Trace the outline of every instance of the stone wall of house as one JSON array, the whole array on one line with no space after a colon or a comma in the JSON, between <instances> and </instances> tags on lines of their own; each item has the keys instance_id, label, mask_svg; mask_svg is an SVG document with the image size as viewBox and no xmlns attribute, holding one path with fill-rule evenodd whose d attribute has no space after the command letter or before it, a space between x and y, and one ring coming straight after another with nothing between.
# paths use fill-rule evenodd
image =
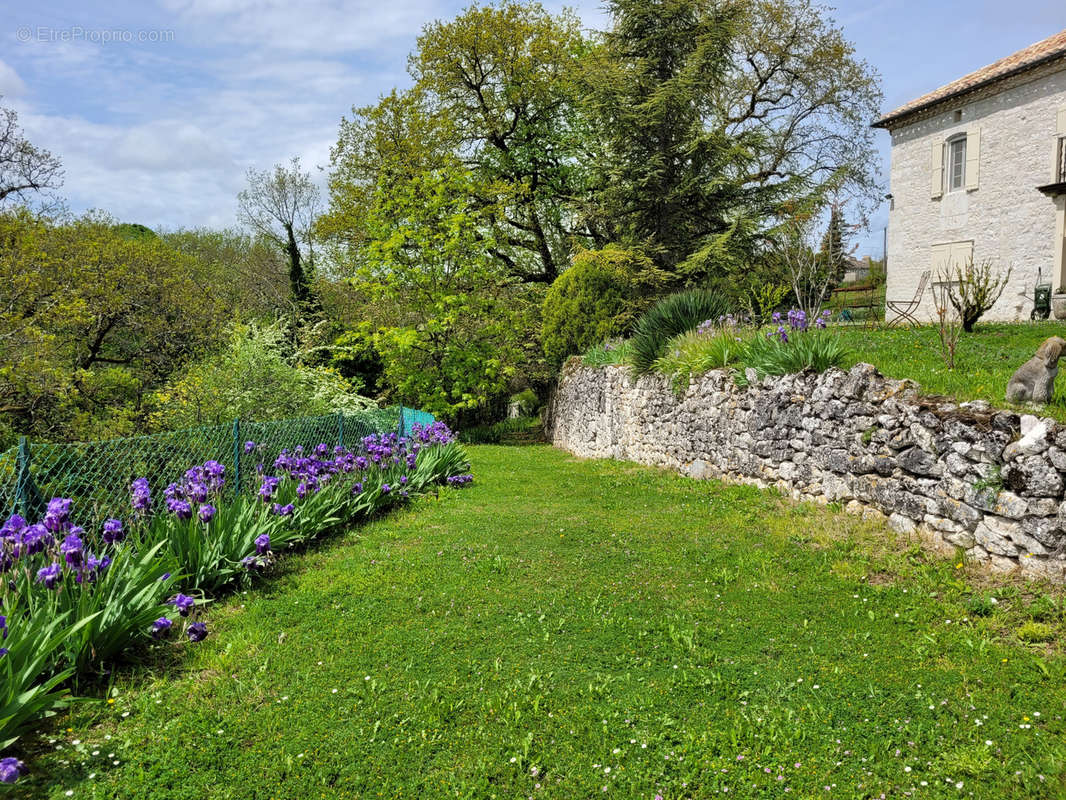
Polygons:
<instances>
[{"instance_id":1,"label":"stone wall of house","mask_svg":"<svg viewBox=\"0 0 1066 800\"><path fill-rule=\"evenodd\" d=\"M1066 66L1061 62L935 109L891 130L890 190L893 197L887 233L887 297L895 300L912 299L922 271L933 269L933 245L972 241L974 261L990 260L998 270L1012 269L1009 285L985 319L1010 321L1029 318L1032 290L1039 277L1057 288L1065 276L1054 275L1057 217L1063 213L1054 200L1036 189L1052 181L1060 109L1066 107ZM979 186L972 190L945 191L940 198L932 198L932 147L941 147L951 136L980 130ZM932 292L927 290L918 316L933 320L935 312Z\"/></svg>"},{"instance_id":2,"label":"stone wall of house","mask_svg":"<svg viewBox=\"0 0 1066 800\"><path fill-rule=\"evenodd\" d=\"M912 382L885 379L871 365L859 364L850 370L769 378L747 388L738 388L729 373L715 370L692 382L682 396L676 395L667 378L654 373L634 381L623 367L584 367L574 358L565 367L548 408L546 430L550 442L579 456L620 459L676 469L694 478L717 478L779 488L798 499L839 503L849 512L885 517L896 530L916 533L927 546L944 551L965 550L968 557L998 570L1021 570L1027 575L1066 583L1066 506L1063 502L1066 470L1066 428L1053 421L996 410L981 402L955 404L945 399L920 396Z\"/></svg>"}]
</instances>

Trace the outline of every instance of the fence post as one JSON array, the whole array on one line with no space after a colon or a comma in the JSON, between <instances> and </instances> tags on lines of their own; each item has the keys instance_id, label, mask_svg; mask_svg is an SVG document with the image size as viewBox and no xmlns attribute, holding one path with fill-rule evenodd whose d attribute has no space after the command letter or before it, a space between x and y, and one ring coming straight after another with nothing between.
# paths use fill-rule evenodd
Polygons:
<instances>
[{"instance_id":1,"label":"fence post","mask_svg":"<svg viewBox=\"0 0 1066 800\"><path fill-rule=\"evenodd\" d=\"M16 503L22 516L28 520L32 517L29 507L28 486L30 480L29 467L29 449L26 437L19 437L17 461L18 463L16 481Z\"/></svg>"},{"instance_id":2,"label":"fence post","mask_svg":"<svg viewBox=\"0 0 1066 800\"><path fill-rule=\"evenodd\" d=\"M235 496L239 495L240 491L240 456L241 452L240 433L240 424L239 418L234 420L233 425L233 439L234 479L234 488Z\"/></svg>"},{"instance_id":3,"label":"fence post","mask_svg":"<svg viewBox=\"0 0 1066 800\"><path fill-rule=\"evenodd\" d=\"M338 444L342 449L344 446L344 416L343 412L337 412L338 434Z\"/></svg>"},{"instance_id":4,"label":"fence post","mask_svg":"<svg viewBox=\"0 0 1066 800\"><path fill-rule=\"evenodd\" d=\"M399 409L398 437L403 438L405 429L404 418L404 406L401 404L399 407Z\"/></svg>"}]
</instances>

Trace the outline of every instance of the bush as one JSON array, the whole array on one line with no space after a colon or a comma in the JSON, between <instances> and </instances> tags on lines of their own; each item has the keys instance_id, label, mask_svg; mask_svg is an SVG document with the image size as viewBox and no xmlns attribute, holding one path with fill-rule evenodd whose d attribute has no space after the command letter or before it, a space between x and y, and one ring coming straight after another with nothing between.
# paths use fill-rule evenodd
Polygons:
<instances>
[{"instance_id":1,"label":"bush","mask_svg":"<svg viewBox=\"0 0 1066 800\"><path fill-rule=\"evenodd\" d=\"M321 415L338 412L357 414L378 408L375 402L357 394L352 385L337 372L326 367L310 367L292 363L286 357L286 336L280 326L235 326L228 344L223 350L189 366L182 374L153 396L151 420L154 427L165 430L222 423L238 418L265 420Z\"/></svg>"},{"instance_id":2,"label":"bush","mask_svg":"<svg viewBox=\"0 0 1066 800\"><path fill-rule=\"evenodd\" d=\"M638 323L631 341L631 364L636 375L644 374L652 370L656 361L665 354L668 344L674 337L697 328L702 322L719 318L729 311L726 302L719 293L703 289L694 289L668 296L651 307Z\"/></svg>"},{"instance_id":3,"label":"bush","mask_svg":"<svg viewBox=\"0 0 1066 800\"><path fill-rule=\"evenodd\" d=\"M628 331L651 297L666 278L647 257L638 252L611 245L601 250L580 252L574 259L573 266L557 278L548 291L543 304L542 342L546 359L557 368L570 355L582 352L595 343L621 335Z\"/></svg>"},{"instance_id":4,"label":"bush","mask_svg":"<svg viewBox=\"0 0 1066 800\"><path fill-rule=\"evenodd\" d=\"M601 366L629 364L632 351L630 340L610 340L589 348L582 357L582 365L587 366Z\"/></svg>"}]
</instances>

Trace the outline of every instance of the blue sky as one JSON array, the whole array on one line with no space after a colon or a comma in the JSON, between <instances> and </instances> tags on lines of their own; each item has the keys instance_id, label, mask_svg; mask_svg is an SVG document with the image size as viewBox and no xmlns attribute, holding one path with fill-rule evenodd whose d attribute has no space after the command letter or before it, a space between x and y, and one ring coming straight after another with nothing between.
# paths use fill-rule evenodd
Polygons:
<instances>
[{"instance_id":1,"label":"blue sky","mask_svg":"<svg viewBox=\"0 0 1066 800\"><path fill-rule=\"evenodd\" d=\"M0 26L0 89L4 104L16 108L30 140L59 154L67 171L63 193L74 212L98 207L123 220L164 228L232 225L235 217L235 199L249 167L266 168L297 154L307 166L326 166L340 118L394 86L407 84L406 59L423 24L433 19L453 17L466 3L436 0L112 0L108 2L22 3L5 11ZM856 49L883 77L885 111L1066 27L1066 9L1061 0L978 0L931 3L924 0L847 1L838 3L832 14ZM859 253L879 254L887 211L883 207L871 220L870 231L859 238ZM590 27L602 27L605 19L600 2L569 3ZM888 191L888 134L878 132L881 170Z\"/></svg>"}]
</instances>

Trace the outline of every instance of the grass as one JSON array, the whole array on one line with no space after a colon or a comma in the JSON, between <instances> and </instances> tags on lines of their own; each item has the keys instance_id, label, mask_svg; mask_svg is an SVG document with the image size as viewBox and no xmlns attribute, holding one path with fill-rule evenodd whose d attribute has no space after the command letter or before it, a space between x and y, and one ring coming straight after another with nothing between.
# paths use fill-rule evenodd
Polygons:
<instances>
[{"instance_id":1,"label":"grass","mask_svg":"<svg viewBox=\"0 0 1066 800\"><path fill-rule=\"evenodd\" d=\"M1033 355L1041 342L1050 336L1066 336L1066 324L1050 321L1039 323L978 323L973 334L963 333L958 346L956 369L949 371L939 353L937 331L933 326L910 328L884 328L872 331L857 327L837 326L833 328L850 351L849 366L860 361L872 363L886 376L899 379L908 378L916 381L926 393L946 395L962 400L985 400L998 407L1010 407L1005 400L1006 385L1013 372ZM1040 412L1066 423L1066 382L1061 380L1055 400Z\"/></svg>"},{"instance_id":2,"label":"grass","mask_svg":"<svg viewBox=\"0 0 1066 800\"><path fill-rule=\"evenodd\" d=\"M24 797L141 798L629 798L780 797L1052 798L1066 795L1066 661L1062 653L1062 597L1027 585L993 586L962 562L927 557L877 524L745 487L730 487L618 462L582 461L546 447L472 447L476 482L466 491L449 491L288 560L276 580L220 603L209 614L210 637L198 646L166 645L111 681L110 700L83 704L57 719L27 755L34 774L14 792Z\"/></svg>"}]
</instances>

